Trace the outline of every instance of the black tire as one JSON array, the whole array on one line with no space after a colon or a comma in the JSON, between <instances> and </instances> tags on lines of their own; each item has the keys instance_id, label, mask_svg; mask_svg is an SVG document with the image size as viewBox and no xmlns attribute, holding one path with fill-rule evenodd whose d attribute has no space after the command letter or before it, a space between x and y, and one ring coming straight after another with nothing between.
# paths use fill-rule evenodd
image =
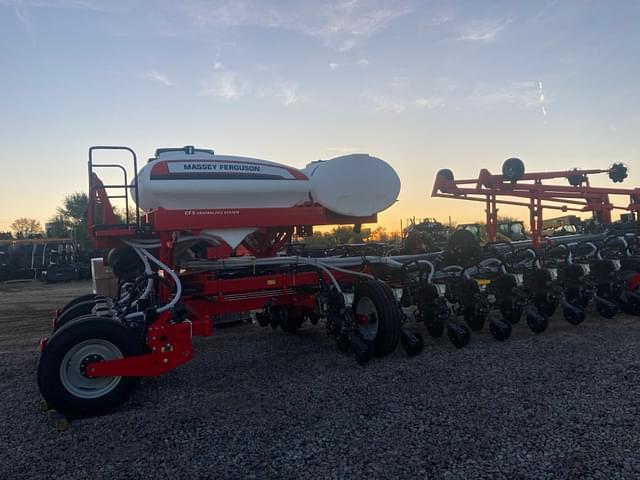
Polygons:
<instances>
[{"instance_id":1,"label":"black tire","mask_svg":"<svg viewBox=\"0 0 640 480\"><path fill-rule=\"evenodd\" d=\"M299 329L302 325L305 319L305 315L293 315L283 312L283 314L279 320L279 325L281 329L285 332L290 333L294 332Z\"/></svg>"},{"instance_id":2,"label":"black tire","mask_svg":"<svg viewBox=\"0 0 640 480\"><path fill-rule=\"evenodd\" d=\"M59 315L55 321L53 330L54 332L60 329L64 325L71 321L83 316L92 315L97 304L101 302L101 300L87 300L87 301L74 304Z\"/></svg>"},{"instance_id":3,"label":"black tire","mask_svg":"<svg viewBox=\"0 0 640 480\"><path fill-rule=\"evenodd\" d=\"M113 377L109 389L105 388L104 394L97 394L93 397L78 395L65 386L62 376L62 371L69 371L76 375L73 368L61 369L62 364L68 353L70 354L84 342L94 341L101 344L111 344L123 358L145 353L145 345L119 322L113 319L94 317L80 319L68 323L57 331L49 340L40 358L37 373L37 381L40 392L50 407L70 417L79 417L99 415L113 410L127 400L139 381L139 377ZM90 342L87 347L92 348ZM88 387L84 391L91 391ZM89 380L88 384L94 380Z\"/></svg>"},{"instance_id":4,"label":"black tire","mask_svg":"<svg viewBox=\"0 0 640 480\"><path fill-rule=\"evenodd\" d=\"M455 180L454 179L454 175L451 169L442 169L437 172L437 177L441 177L451 181Z\"/></svg>"},{"instance_id":5,"label":"black tire","mask_svg":"<svg viewBox=\"0 0 640 480\"><path fill-rule=\"evenodd\" d=\"M435 322L431 323L427 323L426 326L427 331L429 335L433 338L441 338L443 334L445 326L445 322Z\"/></svg>"},{"instance_id":6,"label":"black tire","mask_svg":"<svg viewBox=\"0 0 640 480\"><path fill-rule=\"evenodd\" d=\"M518 158L509 158L503 163L502 170L503 176L505 180L509 181L514 182L520 179L524 175L525 171L525 167L523 162Z\"/></svg>"},{"instance_id":7,"label":"black tire","mask_svg":"<svg viewBox=\"0 0 640 480\"><path fill-rule=\"evenodd\" d=\"M373 339L365 339L371 341L373 345L373 354L376 356L384 356L394 351L397 346L400 339L402 318L400 308L391 289L385 284L376 280L372 280L359 283L355 286L353 309L354 314L358 314L358 308L362 302L370 301L375 308L377 325L377 331Z\"/></svg>"},{"instance_id":8,"label":"black tire","mask_svg":"<svg viewBox=\"0 0 640 480\"><path fill-rule=\"evenodd\" d=\"M59 315L60 315L73 306L79 303L101 299L106 299L106 297L102 295L99 295L91 293L90 294L86 294L75 298L69 302L59 311Z\"/></svg>"}]
</instances>

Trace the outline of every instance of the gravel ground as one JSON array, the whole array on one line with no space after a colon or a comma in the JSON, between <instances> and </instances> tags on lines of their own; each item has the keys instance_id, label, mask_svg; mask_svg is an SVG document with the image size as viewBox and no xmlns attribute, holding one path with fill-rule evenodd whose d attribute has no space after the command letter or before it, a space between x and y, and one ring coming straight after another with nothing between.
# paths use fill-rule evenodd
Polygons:
<instances>
[{"instance_id":1,"label":"gravel ground","mask_svg":"<svg viewBox=\"0 0 640 480\"><path fill-rule=\"evenodd\" d=\"M575 328L557 317L549 330L537 337L519 323L511 340L498 345L487 333L474 335L468 347L458 351L445 341L428 340L421 356L410 359L400 350L361 369L351 358L339 353L320 327L305 327L294 335L250 325L218 329L211 338L195 339L196 356L192 362L160 378L143 380L133 400L110 416L74 421L66 432L56 433L36 406L39 400L35 379L37 338L48 331L52 308L89 289L88 284L0 286L0 422L0 479L39 478L186 478L564 478L640 478L639 358L640 322L624 315L608 321L591 314L585 323Z\"/></svg>"}]
</instances>

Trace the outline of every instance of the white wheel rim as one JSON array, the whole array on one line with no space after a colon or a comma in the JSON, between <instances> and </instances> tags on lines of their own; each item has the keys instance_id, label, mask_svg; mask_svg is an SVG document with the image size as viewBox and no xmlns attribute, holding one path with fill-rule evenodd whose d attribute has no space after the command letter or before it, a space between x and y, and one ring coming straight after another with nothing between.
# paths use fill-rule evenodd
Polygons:
<instances>
[{"instance_id":1,"label":"white wheel rim","mask_svg":"<svg viewBox=\"0 0 640 480\"><path fill-rule=\"evenodd\" d=\"M60 379L65 389L70 393L77 397L85 399L91 399L100 397L105 395L112 391L120 382L123 377L101 377L89 378L82 373L82 362L91 356L98 356L105 360L113 360L123 358L122 351L112 343L103 339L90 339L79 343L69 350L61 362L59 371Z\"/></svg>"},{"instance_id":2,"label":"white wheel rim","mask_svg":"<svg viewBox=\"0 0 640 480\"><path fill-rule=\"evenodd\" d=\"M356 318L361 336L368 341L374 341L378 332L378 317L377 310L373 301L368 297L364 296L359 298L355 311ZM367 316L367 321L363 322L358 320Z\"/></svg>"}]
</instances>

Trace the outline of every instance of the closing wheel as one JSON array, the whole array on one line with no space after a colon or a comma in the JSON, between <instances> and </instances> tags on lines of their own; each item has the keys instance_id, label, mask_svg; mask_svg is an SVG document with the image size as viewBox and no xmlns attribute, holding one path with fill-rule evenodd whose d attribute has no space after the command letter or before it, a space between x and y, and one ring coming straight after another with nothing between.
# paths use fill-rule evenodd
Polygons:
<instances>
[{"instance_id":1,"label":"closing wheel","mask_svg":"<svg viewBox=\"0 0 640 480\"><path fill-rule=\"evenodd\" d=\"M117 321L109 318L92 317L79 319L68 323L57 331L49 340L40 358L37 374L38 386L43 397L53 409L70 416L85 416L101 414L114 409L127 399L139 381L138 377L92 377L86 373L86 366L90 363L117 359L142 354L145 349L141 341Z\"/></svg>"},{"instance_id":2,"label":"closing wheel","mask_svg":"<svg viewBox=\"0 0 640 480\"><path fill-rule=\"evenodd\" d=\"M457 348L462 348L467 345L470 340L470 333L469 329L465 326L453 321L447 321L447 335L451 343Z\"/></svg>"},{"instance_id":3,"label":"closing wheel","mask_svg":"<svg viewBox=\"0 0 640 480\"><path fill-rule=\"evenodd\" d=\"M598 313L603 317L607 319L612 319L615 315L619 313L619 308L617 304L613 302L603 299L597 299L595 306Z\"/></svg>"},{"instance_id":4,"label":"closing wheel","mask_svg":"<svg viewBox=\"0 0 640 480\"><path fill-rule=\"evenodd\" d=\"M547 316L543 313L532 308L527 311L526 316L526 321L531 331L537 334L543 333L547 329L549 324L549 320Z\"/></svg>"},{"instance_id":5,"label":"closing wheel","mask_svg":"<svg viewBox=\"0 0 640 480\"><path fill-rule=\"evenodd\" d=\"M565 302L562 309L564 318L572 325L577 325L583 322L586 318L586 314L585 309Z\"/></svg>"},{"instance_id":6,"label":"closing wheel","mask_svg":"<svg viewBox=\"0 0 640 480\"><path fill-rule=\"evenodd\" d=\"M393 293L387 285L377 280L371 280L359 283L355 287L353 307L353 313L361 336L365 340L373 344L373 355L378 356L384 356L394 351L400 339L401 325L401 311Z\"/></svg>"},{"instance_id":7,"label":"closing wheel","mask_svg":"<svg viewBox=\"0 0 640 480\"><path fill-rule=\"evenodd\" d=\"M401 342L403 348L408 356L412 357L418 355L422 351L424 346L424 342L423 338L419 333L411 331L407 329L402 329Z\"/></svg>"},{"instance_id":8,"label":"closing wheel","mask_svg":"<svg viewBox=\"0 0 640 480\"><path fill-rule=\"evenodd\" d=\"M503 341L507 339L511 336L512 330L511 322L497 319L492 319L489 325L489 329L491 334L493 338L499 341Z\"/></svg>"}]
</instances>

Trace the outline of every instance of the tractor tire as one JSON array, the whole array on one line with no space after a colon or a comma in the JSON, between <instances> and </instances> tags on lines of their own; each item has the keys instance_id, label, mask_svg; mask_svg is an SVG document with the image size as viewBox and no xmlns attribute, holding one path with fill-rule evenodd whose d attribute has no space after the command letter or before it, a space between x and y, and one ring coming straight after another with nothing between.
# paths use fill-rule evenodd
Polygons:
<instances>
[{"instance_id":1,"label":"tractor tire","mask_svg":"<svg viewBox=\"0 0 640 480\"><path fill-rule=\"evenodd\" d=\"M84 375L81 369L82 363L92 356L106 360L115 359L138 355L145 353L145 345L119 322L113 319L95 317L79 319L68 323L57 331L48 341L40 358L37 373L37 381L40 392L48 404L54 409L70 417L82 417L98 415L111 411L127 400L139 381L138 377L104 377L90 378Z\"/></svg>"},{"instance_id":2,"label":"tractor tire","mask_svg":"<svg viewBox=\"0 0 640 480\"><path fill-rule=\"evenodd\" d=\"M400 308L391 289L385 284L376 280L360 282L355 287L353 309L354 315L369 315L370 323L365 326L360 325L360 332L363 338L373 344L373 354L378 357L387 355L395 350L400 340L402 319Z\"/></svg>"}]
</instances>

